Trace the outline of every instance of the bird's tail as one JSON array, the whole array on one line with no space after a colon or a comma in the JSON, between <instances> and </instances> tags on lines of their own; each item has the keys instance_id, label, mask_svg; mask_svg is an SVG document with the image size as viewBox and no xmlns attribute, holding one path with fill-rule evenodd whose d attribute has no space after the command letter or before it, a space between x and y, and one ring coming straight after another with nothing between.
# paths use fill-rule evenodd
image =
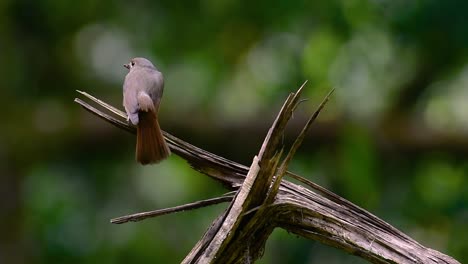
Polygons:
<instances>
[{"instance_id":1,"label":"bird's tail","mask_svg":"<svg viewBox=\"0 0 468 264\"><path fill-rule=\"evenodd\" d=\"M170 151L164 138L161 131L160 127L158 123L157 117L153 109L150 109L148 112L142 111L139 112L139 122L137 126L136 160L143 165L157 163L165 159L170 155Z\"/></svg>"}]
</instances>

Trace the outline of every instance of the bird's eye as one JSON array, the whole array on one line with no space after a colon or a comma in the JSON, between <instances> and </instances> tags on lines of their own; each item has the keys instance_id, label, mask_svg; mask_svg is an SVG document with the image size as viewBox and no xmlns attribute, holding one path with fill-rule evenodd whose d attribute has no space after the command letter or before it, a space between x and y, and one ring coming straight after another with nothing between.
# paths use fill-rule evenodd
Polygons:
<instances>
[{"instance_id":1,"label":"bird's eye","mask_svg":"<svg viewBox=\"0 0 468 264\"><path fill-rule=\"evenodd\" d=\"M134 66L135 64L135 62L131 62L131 65Z\"/></svg>"}]
</instances>

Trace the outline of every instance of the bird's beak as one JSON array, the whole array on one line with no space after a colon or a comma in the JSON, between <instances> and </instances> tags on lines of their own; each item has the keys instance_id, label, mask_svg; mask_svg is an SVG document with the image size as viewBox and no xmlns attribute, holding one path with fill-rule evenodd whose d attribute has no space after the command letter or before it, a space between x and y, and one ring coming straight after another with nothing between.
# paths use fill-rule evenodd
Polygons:
<instances>
[{"instance_id":1,"label":"bird's beak","mask_svg":"<svg viewBox=\"0 0 468 264\"><path fill-rule=\"evenodd\" d=\"M130 64L124 64L123 66L128 69L130 69Z\"/></svg>"}]
</instances>

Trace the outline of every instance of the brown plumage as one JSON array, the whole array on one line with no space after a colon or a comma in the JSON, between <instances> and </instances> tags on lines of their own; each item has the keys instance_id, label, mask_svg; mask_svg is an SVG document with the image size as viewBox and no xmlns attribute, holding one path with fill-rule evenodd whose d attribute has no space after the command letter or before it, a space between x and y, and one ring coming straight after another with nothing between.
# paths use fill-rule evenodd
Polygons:
<instances>
[{"instance_id":1,"label":"brown plumage","mask_svg":"<svg viewBox=\"0 0 468 264\"><path fill-rule=\"evenodd\" d=\"M130 63L123 66L130 70L125 79L123 89L124 98L123 103L129 119L137 128L136 160L143 165L157 163L170 156L170 151L162 134L158 121L158 116L159 106L163 92L164 81L162 75L153 65L149 60L142 58L133 58Z\"/></svg>"},{"instance_id":2,"label":"brown plumage","mask_svg":"<svg viewBox=\"0 0 468 264\"><path fill-rule=\"evenodd\" d=\"M148 164L157 163L165 159L170 155L170 151L167 145L160 129L156 114L152 111L145 112L140 110L139 115L139 123L137 127L136 160L144 165Z\"/></svg>"}]
</instances>

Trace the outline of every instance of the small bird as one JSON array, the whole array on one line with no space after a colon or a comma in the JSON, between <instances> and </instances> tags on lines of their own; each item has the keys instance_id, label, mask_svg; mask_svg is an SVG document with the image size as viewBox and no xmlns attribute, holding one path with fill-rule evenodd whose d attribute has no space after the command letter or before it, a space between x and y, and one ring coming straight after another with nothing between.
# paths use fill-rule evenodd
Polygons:
<instances>
[{"instance_id":1,"label":"small bird","mask_svg":"<svg viewBox=\"0 0 468 264\"><path fill-rule=\"evenodd\" d=\"M136 160L143 165L157 163L165 159L170 155L170 151L162 134L158 121L158 113L161 100L163 94L164 82L163 76L148 59L142 58L133 58L129 63L124 65L129 71L125 78L123 86L123 105L128 116L128 121L137 126Z\"/></svg>"}]
</instances>

